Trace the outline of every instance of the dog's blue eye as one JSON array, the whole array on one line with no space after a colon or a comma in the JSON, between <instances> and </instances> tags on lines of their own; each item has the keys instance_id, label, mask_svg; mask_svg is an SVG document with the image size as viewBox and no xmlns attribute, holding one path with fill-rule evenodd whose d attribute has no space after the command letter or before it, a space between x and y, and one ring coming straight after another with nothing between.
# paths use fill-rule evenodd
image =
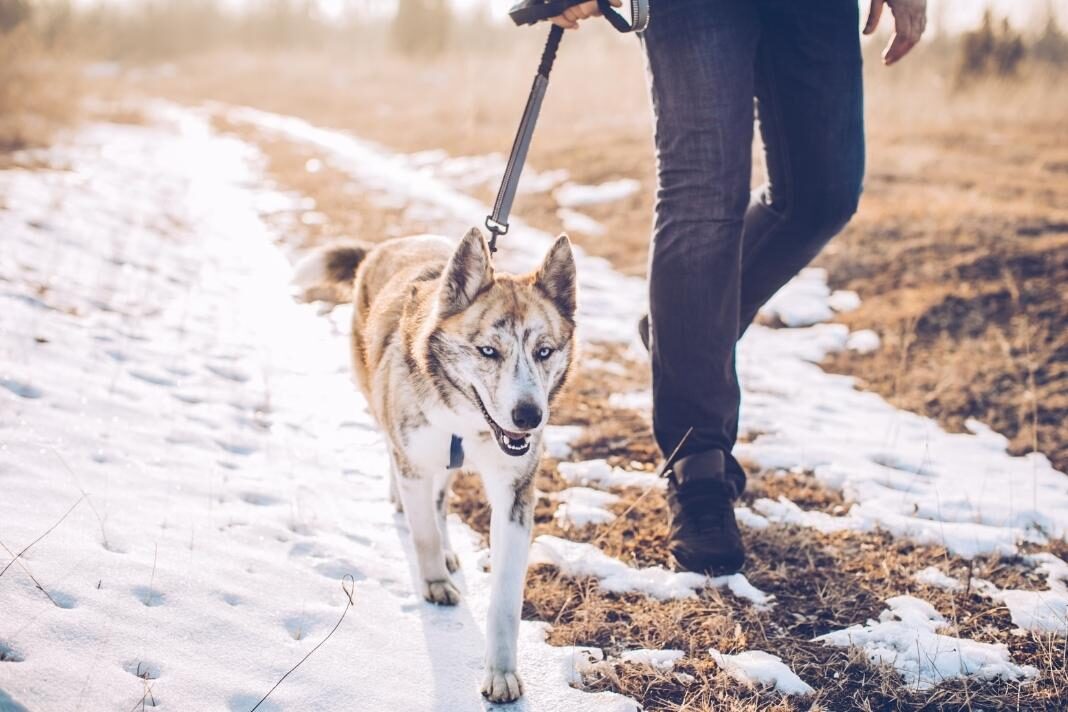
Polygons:
<instances>
[{"instance_id":1,"label":"dog's blue eye","mask_svg":"<svg viewBox=\"0 0 1068 712\"><path fill-rule=\"evenodd\" d=\"M497 350L490 346L482 346L477 348L481 355L487 358L497 358L499 354Z\"/></svg>"},{"instance_id":2,"label":"dog's blue eye","mask_svg":"<svg viewBox=\"0 0 1068 712\"><path fill-rule=\"evenodd\" d=\"M545 346L547 347L542 347L537 350L535 355L538 360L545 360L551 356L555 349Z\"/></svg>"}]
</instances>

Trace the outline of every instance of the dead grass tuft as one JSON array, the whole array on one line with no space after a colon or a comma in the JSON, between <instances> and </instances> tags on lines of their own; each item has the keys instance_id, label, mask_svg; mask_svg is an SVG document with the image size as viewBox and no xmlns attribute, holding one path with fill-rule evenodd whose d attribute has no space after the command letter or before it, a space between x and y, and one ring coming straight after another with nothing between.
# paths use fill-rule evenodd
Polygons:
<instances>
[{"instance_id":1,"label":"dead grass tuft","mask_svg":"<svg viewBox=\"0 0 1068 712\"><path fill-rule=\"evenodd\" d=\"M79 116L80 84L75 65L47 50L27 27L17 27L9 32L0 34L0 154L23 149L48 145L56 131L73 123Z\"/></svg>"}]
</instances>

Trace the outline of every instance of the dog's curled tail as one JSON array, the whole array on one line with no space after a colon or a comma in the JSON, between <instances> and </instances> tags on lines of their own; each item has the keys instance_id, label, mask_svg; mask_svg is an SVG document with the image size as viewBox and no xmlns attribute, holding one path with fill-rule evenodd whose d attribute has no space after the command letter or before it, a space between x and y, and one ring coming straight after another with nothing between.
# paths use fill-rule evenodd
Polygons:
<instances>
[{"instance_id":1,"label":"dog's curled tail","mask_svg":"<svg viewBox=\"0 0 1068 712\"><path fill-rule=\"evenodd\" d=\"M299 298L304 302L321 301L336 304L352 302L353 286L356 270L371 249L369 245L356 242L337 243L316 249L299 260L294 267L291 282L297 290Z\"/></svg>"}]
</instances>

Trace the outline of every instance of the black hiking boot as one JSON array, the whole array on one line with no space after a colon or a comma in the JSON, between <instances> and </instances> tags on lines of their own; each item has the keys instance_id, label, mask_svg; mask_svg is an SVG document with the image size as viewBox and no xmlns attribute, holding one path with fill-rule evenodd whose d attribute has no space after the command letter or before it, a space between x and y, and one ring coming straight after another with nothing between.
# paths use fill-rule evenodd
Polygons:
<instances>
[{"instance_id":1,"label":"black hiking boot","mask_svg":"<svg viewBox=\"0 0 1068 712\"><path fill-rule=\"evenodd\" d=\"M682 458L669 466L667 499L672 518L670 532L670 549L680 567L685 570L712 575L732 574L741 570L745 560L745 550L734 514L733 503L739 494L727 467L736 466L732 458L725 458L723 451L713 450Z\"/></svg>"}]
</instances>

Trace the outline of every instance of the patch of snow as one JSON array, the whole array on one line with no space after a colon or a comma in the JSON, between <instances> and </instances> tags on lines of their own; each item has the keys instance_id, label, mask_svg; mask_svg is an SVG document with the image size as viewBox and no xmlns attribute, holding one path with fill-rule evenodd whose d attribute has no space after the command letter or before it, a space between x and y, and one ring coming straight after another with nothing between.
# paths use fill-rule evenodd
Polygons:
<instances>
[{"instance_id":1,"label":"patch of snow","mask_svg":"<svg viewBox=\"0 0 1068 712\"><path fill-rule=\"evenodd\" d=\"M896 536L910 539L918 543L943 546L963 558L973 558L979 555L993 553L1012 555L1017 551L1014 534L1011 530L965 522L956 522L912 516L887 509L882 502L871 500L855 503L843 516L835 516L823 512L803 510L787 498L780 496L778 500L762 498L753 503L753 507L770 521L815 529L824 533L847 531L865 532L883 530ZM1019 532L1019 540L1035 541L1038 536L1035 532Z\"/></svg>"},{"instance_id":2,"label":"patch of snow","mask_svg":"<svg viewBox=\"0 0 1068 712\"><path fill-rule=\"evenodd\" d=\"M787 327L803 327L827 321L833 317L833 311L829 303L831 292L827 284L826 270L819 268L806 268L771 297L760 309L760 314L769 319L776 319Z\"/></svg>"},{"instance_id":3,"label":"patch of snow","mask_svg":"<svg viewBox=\"0 0 1068 712\"><path fill-rule=\"evenodd\" d=\"M525 168L516 191L520 194L535 194L548 192L569 178L569 171L565 169L554 169L538 172Z\"/></svg>"},{"instance_id":4,"label":"patch of snow","mask_svg":"<svg viewBox=\"0 0 1068 712\"><path fill-rule=\"evenodd\" d=\"M606 231L605 227L599 222L585 214L569 208L559 208L556 213L562 224L565 232L569 233L580 233L593 236L598 236L603 235Z\"/></svg>"},{"instance_id":5,"label":"patch of snow","mask_svg":"<svg viewBox=\"0 0 1068 712\"><path fill-rule=\"evenodd\" d=\"M620 501L620 497L612 493L586 487L569 487L554 494L553 498L560 502L554 514L554 518L562 528L567 529L573 526L580 527L592 524L605 524L615 519L615 514L611 511L607 507Z\"/></svg>"},{"instance_id":6,"label":"patch of snow","mask_svg":"<svg viewBox=\"0 0 1068 712\"><path fill-rule=\"evenodd\" d=\"M768 522L798 526L815 529L824 533L831 533L847 530L867 530L866 524L850 516L838 517L819 511L802 510L799 506L784 496L780 496L776 501L766 498L760 498L753 503L753 508L762 515L766 526Z\"/></svg>"},{"instance_id":7,"label":"patch of snow","mask_svg":"<svg viewBox=\"0 0 1068 712\"><path fill-rule=\"evenodd\" d=\"M149 671L154 698L170 709L247 709L323 638L343 612L342 575L355 577L354 606L335 635L270 696L270 709L337 709L339 700L356 700L364 709L441 709L480 711L489 576L477 568L476 535L456 520L449 524L464 569L457 579L466 599L455 609L438 609L417 597L406 526L387 501L388 455L350 378L345 335L288 296L289 265L272 243L278 235L261 221L263 205L301 209L285 196L262 193L261 156L238 140L214 135L205 116L163 106L160 126L93 126L44 156L64 170L0 171L2 254L0 258L0 371L9 387L0 391L0 519L4 543L18 551L78 503L68 517L22 559L53 597L54 606L16 564L0 585L0 645L21 660L3 663L1 705L33 709L127 709L138 706L146 688L137 671ZM520 624L519 665L528 695L516 709L634 710L634 703L619 695L586 693L569 687L581 665L577 649L556 649L544 644L544 626ZM40 295L35 286L46 274L50 290ZM36 398L24 394L31 375Z\"/></svg>"},{"instance_id":8,"label":"patch of snow","mask_svg":"<svg viewBox=\"0 0 1068 712\"><path fill-rule=\"evenodd\" d=\"M1024 557L1028 562L1038 567L1039 572L1046 576L1048 587L1047 591L1037 591L1014 589L1001 589L990 582L980 579L972 581L976 590L983 595L1003 603L1008 607L1013 622L1020 628L1032 632L1068 635L1068 564L1054 555L1046 552Z\"/></svg>"},{"instance_id":9,"label":"patch of snow","mask_svg":"<svg viewBox=\"0 0 1068 712\"><path fill-rule=\"evenodd\" d=\"M772 688L784 695L806 695L814 693L814 689L799 678L779 657L763 651L753 650L732 655L724 654L714 648L709 650L709 654L721 669L734 679L750 687L763 686Z\"/></svg>"},{"instance_id":10,"label":"patch of snow","mask_svg":"<svg viewBox=\"0 0 1068 712\"><path fill-rule=\"evenodd\" d=\"M542 439L547 455L559 461L570 456L572 452L572 444L584 431L584 427L573 425L549 425L543 430Z\"/></svg>"},{"instance_id":11,"label":"patch of snow","mask_svg":"<svg viewBox=\"0 0 1068 712\"><path fill-rule=\"evenodd\" d=\"M919 583L929 586L950 591L958 591L963 590L964 586L958 579L948 575L943 572L935 566L929 566L913 574L912 578Z\"/></svg>"},{"instance_id":12,"label":"patch of snow","mask_svg":"<svg viewBox=\"0 0 1068 712\"><path fill-rule=\"evenodd\" d=\"M1016 680L1032 678L1038 673L1035 667L1014 664L1008 649L1004 644L989 644L938 633L947 621L927 602L911 596L897 596L886 601L887 609L881 613L878 621L873 620L820 636L814 639L838 647L857 647L863 649L873 663L894 666L908 687L919 690L928 689L947 680L965 676L970 676L985 680L997 679Z\"/></svg>"},{"instance_id":13,"label":"patch of snow","mask_svg":"<svg viewBox=\"0 0 1068 712\"><path fill-rule=\"evenodd\" d=\"M539 535L534 541L531 553L531 564L541 563L553 565L565 575L573 577L593 577L599 579L602 589L616 593L640 593L662 600L666 600L695 597L697 591L709 584L709 577L691 572L673 572L660 566L643 568L634 568L606 554L600 549L588 543L571 541L548 535Z\"/></svg>"},{"instance_id":14,"label":"patch of snow","mask_svg":"<svg viewBox=\"0 0 1068 712\"><path fill-rule=\"evenodd\" d=\"M768 527L770 523L768 519L754 512L748 507L735 507L734 511L736 519L739 523L751 529L760 530Z\"/></svg>"},{"instance_id":15,"label":"patch of snow","mask_svg":"<svg viewBox=\"0 0 1068 712\"><path fill-rule=\"evenodd\" d=\"M592 544L572 541L549 535L540 535L535 539L531 554L531 563L551 564L570 577L596 577L604 590L617 593L641 593L662 600L666 600L695 597L697 591L707 586L726 587L739 597L748 599L758 607L771 606L773 597L753 587L742 574L715 577L689 572L673 572L661 566L638 568L631 567L619 560L609 556Z\"/></svg>"},{"instance_id":16,"label":"patch of snow","mask_svg":"<svg viewBox=\"0 0 1068 712\"><path fill-rule=\"evenodd\" d=\"M593 485L601 487L633 487L646 488L653 487L666 488L666 480L651 472L626 470L622 468L609 465L603 458L579 462L559 462L558 471L563 478L570 484L586 486Z\"/></svg>"},{"instance_id":17,"label":"patch of snow","mask_svg":"<svg viewBox=\"0 0 1068 712\"><path fill-rule=\"evenodd\" d=\"M757 434L751 441L737 445L735 455L762 468L812 472L821 483L842 492L854 505L846 519L819 516L795 523L831 530L849 527L880 528L921 543L940 544L964 558L989 553L1016 554L1021 541L1041 542L1068 534L1068 489L1064 474L1055 470L1047 458L1037 452L1016 458L1007 452L1007 439L974 421L966 423L972 433L946 433L934 420L897 409L876 394L856 390L852 378L827 373L812 363L844 340L845 326L824 324L806 328L774 330L753 326L739 346L738 367L744 388L739 430ZM835 335L828 327L841 327ZM754 507L770 519L769 512Z\"/></svg>"},{"instance_id":18,"label":"patch of snow","mask_svg":"<svg viewBox=\"0 0 1068 712\"><path fill-rule=\"evenodd\" d=\"M620 661L653 668L663 673L673 669L676 662L685 656L684 651L671 649L636 649L623 652L619 657Z\"/></svg>"},{"instance_id":19,"label":"patch of snow","mask_svg":"<svg viewBox=\"0 0 1068 712\"><path fill-rule=\"evenodd\" d=\"M616 375L624 376L628 374L628 370L626 366L617 361L607 361L602 359L592 358L583 358L581 364L584 369L595 371L599 370Z\"/></svg>"},{"instance_id":20,"label":"patch of snow","mask_svg":"<svg viewBox=\"0 0 1068 712\"><path fill-rule=\"evenodd\" d=\"M641 184L637 179L623 178L602 183L598 185L585 185L568 182L562 185L553 191L553 196L560 207L571 208L617 201L632 195L640 190Z\"/></svg>"},{"instance_id":21,"label":"patch of snow","mask_svg":"<svg viewBox=\"0 0 1068 712\"><path fill-rule=\"evenodd\" d=\"M642 390L620 393L610 393L608 400L609 406L619 409L630 409L650 413L652 408L652 394L651 390Z\"/></svg>"},{"instance_id":22,"label":"patch of snow","mask_svg":"<svg viewBox=\"0 0 1068 712\"><path fill-rule=\"evenodd\" d=\"M846 343L846 348L860 354L866 354L871 353L879 349L881 344L881 339L876 331L869 329L855 331L850 333Z\"/></svg>"},{"instance_id":23,"label":"patch of snow","mask_svg":"<svg viewBox=\"0 0 1068 712\"><path fill-rule=\"evenodd\" d=\"M844 313L856 310L861 304L861 300L859 296L855 291L849 290L835 290L828 298L828 304L835 312Z\"/></svg>"},{"instance_id":24,"label":"patch of snow","mask_svg":"<svg viewBox=\"0 0 1068 712\"><path fill-rule=\"evenodd\" d=\"M410 168L460 190L471 190L485 186L496 187L503 176L507 163L505 155L496 152L482 155L452 156L439 148L400 156ZM522 194L544 193L568 179L568 173L564 168L539 172L528 166L523 171L517 191Z\"/></svg>"}]
</instances>

